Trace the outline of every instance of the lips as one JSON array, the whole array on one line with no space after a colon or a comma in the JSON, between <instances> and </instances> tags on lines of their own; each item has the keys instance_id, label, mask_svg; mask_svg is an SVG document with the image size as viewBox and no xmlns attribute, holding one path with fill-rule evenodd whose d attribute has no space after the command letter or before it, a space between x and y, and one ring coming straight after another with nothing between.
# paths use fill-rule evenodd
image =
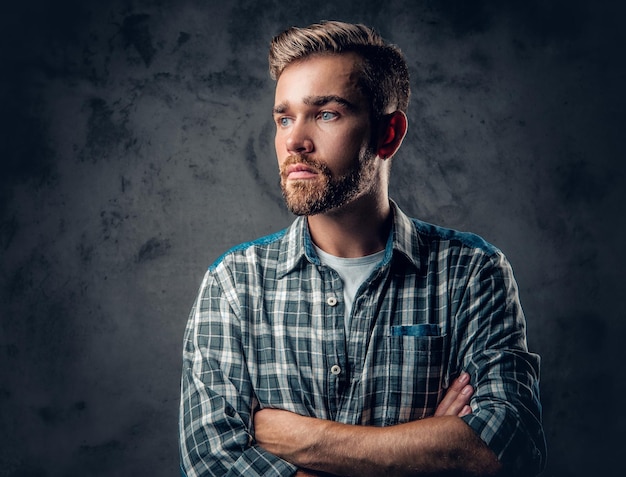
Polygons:
<instances>
[{"instance_id":1,"label":"lips","mask_svg":"<svg viewBox=\"0 0 626 477\"><path fill-rule=\"evenodd\" d=\"M287 179L294 180L310 179L316 177L318 173L314 168L305 164L301 163L297 163L289 165L285 169L285 175Z\"/></svg>"}]
</instances>

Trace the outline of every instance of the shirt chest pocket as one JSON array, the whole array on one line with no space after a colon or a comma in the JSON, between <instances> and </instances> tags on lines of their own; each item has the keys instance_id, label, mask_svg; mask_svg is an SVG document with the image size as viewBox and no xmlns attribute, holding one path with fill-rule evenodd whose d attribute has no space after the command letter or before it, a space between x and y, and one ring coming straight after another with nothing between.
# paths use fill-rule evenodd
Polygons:
<instances>
[{"instance_id":1,"label":"shirt chest pocket","mask_svg":"<svg viewBox=\"0 0 626 477\"><path fill-rule=\"evenodd\" d=\"M414 325L394 326L390 328L387 340L388 349L386 355L388 373L387 378L388 402L384 412L384 424L389 425L412 421L433 415L443 393L444 377L447 364L447 336L439 334L439 327L435 325L425 324Z\"/></svg>"}]
</instances>

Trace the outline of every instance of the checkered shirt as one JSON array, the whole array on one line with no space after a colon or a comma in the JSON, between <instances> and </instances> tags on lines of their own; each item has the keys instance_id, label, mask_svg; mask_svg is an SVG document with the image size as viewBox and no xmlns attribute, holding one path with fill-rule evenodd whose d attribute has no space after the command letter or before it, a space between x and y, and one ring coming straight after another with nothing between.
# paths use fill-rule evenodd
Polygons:
<instances>
[{"instance_id":1,"label":"checkered shirt","mask_svg":"<svg viewBox=\"0 0 626 477\"><path fill-rule=\"evenodd\" d=\"M545 447L538 390L539 357L527 350L524 318L510 265L500 251L474 234L456 232L409 218L392 202L394 223L381 264L361 286L355 298L347 331L344 327L343 283L335 271L321 264L310 239L306 219L299 218L285 231L231 249L208 269L189 318L184 341L180 426L181 471L185 476L291 476L298 469L255 444L252 415L256 408L279 408L303 415L358 425L388 426L432 416L448 385L463 370L469 372L476 391L471 401L472 413L463 418L510 470L521 475L536 475L545 465Z\"/></svg>"}]
</instances>

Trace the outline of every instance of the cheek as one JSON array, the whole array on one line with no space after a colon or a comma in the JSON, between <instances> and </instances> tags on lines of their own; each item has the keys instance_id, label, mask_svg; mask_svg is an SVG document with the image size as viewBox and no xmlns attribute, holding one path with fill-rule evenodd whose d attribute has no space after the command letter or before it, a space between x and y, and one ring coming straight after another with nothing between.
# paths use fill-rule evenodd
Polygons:
<instances>
[{"instance_id":1,"label":"cheek","mask_svg":"<svg viewBox=\"0 0 626 477\"><path fill-rule=\"evenodd\" d=\"M277 129L274 134L274 146L276 151L278 155L283 155L288 154L288 147L287 143L290 136L288 131L279 129Z\"/></svg>"},{"instance_id":2,"label":"cheek","mask_svg":"<svg viewBox=\"0 0 626 477\"><path fill-rule=\"evenodd\" d=\"M365 139L363 135L357 134L353 134L349 135L345 135L340 138L333 144L335 145L334 150L339 152L346 162L352 162L369 145L369 138Z\"/></svg>"}]
</instances>

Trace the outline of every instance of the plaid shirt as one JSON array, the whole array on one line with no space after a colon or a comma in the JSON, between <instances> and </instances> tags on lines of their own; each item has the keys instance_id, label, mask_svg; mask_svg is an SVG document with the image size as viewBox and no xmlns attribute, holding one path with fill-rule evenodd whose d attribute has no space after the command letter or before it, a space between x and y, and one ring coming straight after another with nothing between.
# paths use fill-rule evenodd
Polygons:
<instances>
[{"instance_id":1,"label":"plaid shirt","mask_svg":"<svg viewBox=\"0 0 626 477\"><path fill-rule=\"evenodd\" d=\"M527 351L524 319L511 269L501 252L475 235L453 231L408 218L392 203L395 221L381 264L359 289L352 308L348 333L344 328L343 283L335 271L322 265L314 250L304 217L296 219L292 226L282 232L230 250L208 269L192 311L185 334L180 427L182 474L190 477L210 475L292 476L297 468L255 445L252 416L255 408L278 408L309 416L357 425L387 426L432 416L451 380L463 370L469 371L476 392L471 401L472 413L462 419L487 443L505 465L523 475L534 475L544 467L545 453L538 385L539 357Z\"/></svg>"}]
</instances>

